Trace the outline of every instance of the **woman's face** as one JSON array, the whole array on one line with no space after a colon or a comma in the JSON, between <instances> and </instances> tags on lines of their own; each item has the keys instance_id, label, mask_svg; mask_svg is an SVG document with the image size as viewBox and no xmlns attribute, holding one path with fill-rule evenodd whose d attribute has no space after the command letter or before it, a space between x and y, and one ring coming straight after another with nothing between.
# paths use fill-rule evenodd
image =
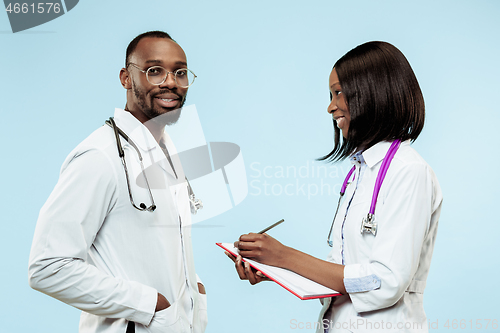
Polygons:
<instances>
[{"instance_id":1,"label":"woman's face","mask_svg":"<svg viewBox=\"0 0 500 333\"><path fill-rule=\"evenodd\" d=\"M350 115L345 98L344 94L343 94L335 68L333 68L329 78L329 82L331 98L331 102L327 108L328 113L332 114L333 118L336 122L337 127L341 130L344 138L348 138L347 137L350 121Z\"/></svg>"}]
</instances>

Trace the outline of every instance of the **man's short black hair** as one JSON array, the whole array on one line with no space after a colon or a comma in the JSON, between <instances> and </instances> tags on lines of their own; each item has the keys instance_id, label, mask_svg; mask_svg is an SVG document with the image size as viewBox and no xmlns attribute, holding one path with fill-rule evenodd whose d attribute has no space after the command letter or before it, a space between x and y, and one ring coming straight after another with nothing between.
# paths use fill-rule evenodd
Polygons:
<instances>
[{"instance_id":1,"label":"man's short black hair","mask_svg":"<svg viewBox=\"0 0 500 333\"><path fill-rule=\"evenodd\" d=\"M408 61L401 51L394 46L386 42L372 41L358 46L347 53L334 64L351 118L346 139L341 139L341 134L334 119L335 142L333 150L320 160L328 159L332 161L345 159L353 153L368 149L380 141L409 140L415 141L423 129L425 117L425 109L423 96L416 77Z\"/></svg>"},{"instance_id":2,"label":"man's short black hair","mask_svg":"<svg viewBox=\"0 0 500 333\"><path fill-rule=\"evenodd\" d=\"M168 33L161 31L150 31L141 34L134 38L129 44L126 51L126 58L125 67L126 69L129 64L130 56L135 50L138 44L142 39L147 37L160 38L164 38L169 39L175 42Z\"/></svg>"}]
</instances>

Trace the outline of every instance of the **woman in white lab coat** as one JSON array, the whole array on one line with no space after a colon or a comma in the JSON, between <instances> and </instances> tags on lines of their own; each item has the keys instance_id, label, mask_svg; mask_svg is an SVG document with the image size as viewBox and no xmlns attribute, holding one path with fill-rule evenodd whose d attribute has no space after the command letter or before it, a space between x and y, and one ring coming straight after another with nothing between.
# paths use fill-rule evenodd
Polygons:
<instances>
[{"instance_id":1,"label":"woman in white lab coat","mask_svg":"<svg viewBox=\"0 0 500 333\"><path fill-rule=\"evenodd\" d=\"M342 200L334 221L329 242L332 249L325 261L284 245L266 234L243 234L236 243L241 255L263 263L288 269L340 292L342 296L323 300L323 307L316 325L318 332L390 332L424 332L428 330L423 304L423 294L430 265L441 207L442 197L438 181L431 168L410 145L419 135L423 128L425 113L423 97L413 70L404 55L393 45L383 42L368 42L351 50L336 62L329 78L331 102L327 109L333 118L335 134L333 150L322 159L333 161L349 158L354 166L354 174ZM240 279L247 279L253 284L266 280L264 276L241 261L241 257L234 258L229 255L235 262Z\"/></svg>"}]
</instances>

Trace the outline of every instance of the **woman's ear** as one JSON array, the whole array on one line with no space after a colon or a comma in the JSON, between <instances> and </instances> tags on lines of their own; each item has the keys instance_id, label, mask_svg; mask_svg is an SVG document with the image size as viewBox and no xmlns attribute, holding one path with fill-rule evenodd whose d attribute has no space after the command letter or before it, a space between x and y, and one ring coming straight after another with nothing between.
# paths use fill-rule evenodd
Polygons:
<instances>
[{"instance_id":1,"label":"woman's ear","mask_svg":"<svg viewBox=\"0 0 500 333\"><path fill-rule=\"evenodd\" d=\"M130 74L126 68L122 68L119 75L121 83L124 88L128 90L132 88Z\"/></svg>"}]
</instances>

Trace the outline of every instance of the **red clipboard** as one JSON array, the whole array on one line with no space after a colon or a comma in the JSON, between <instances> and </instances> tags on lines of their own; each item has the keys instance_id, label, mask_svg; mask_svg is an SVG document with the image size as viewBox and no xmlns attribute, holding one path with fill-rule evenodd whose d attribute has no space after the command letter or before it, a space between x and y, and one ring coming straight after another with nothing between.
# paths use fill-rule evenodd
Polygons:
<instances>
[{"instance_id":1,"label":"red clipboard","mask_svg":"<svg viewBox=\"0 0 500 333\"><path fill-rule=\"evenodd\" d=\"M242 260L249 263L251 267L259 271L267 277L278 284L282 287L302 300L315 299L325 298L329 297L340 296L341 293L321 285L315 282L290 271L275 267L257 263L251 260L243 258ZM314 286L326 292L311 295L309 294L301 294L298 290L294 290L293 286L289 285L284 281L280 281L271 271L266 271L266 267L276 270L276 269L285 271L290 272L286 274L292 274L299 277L305 281L310 285ZM221 248L235 256L239 255L233 249L226 246L222 243L215 243Z\"/></svg>"}]
</instances>

